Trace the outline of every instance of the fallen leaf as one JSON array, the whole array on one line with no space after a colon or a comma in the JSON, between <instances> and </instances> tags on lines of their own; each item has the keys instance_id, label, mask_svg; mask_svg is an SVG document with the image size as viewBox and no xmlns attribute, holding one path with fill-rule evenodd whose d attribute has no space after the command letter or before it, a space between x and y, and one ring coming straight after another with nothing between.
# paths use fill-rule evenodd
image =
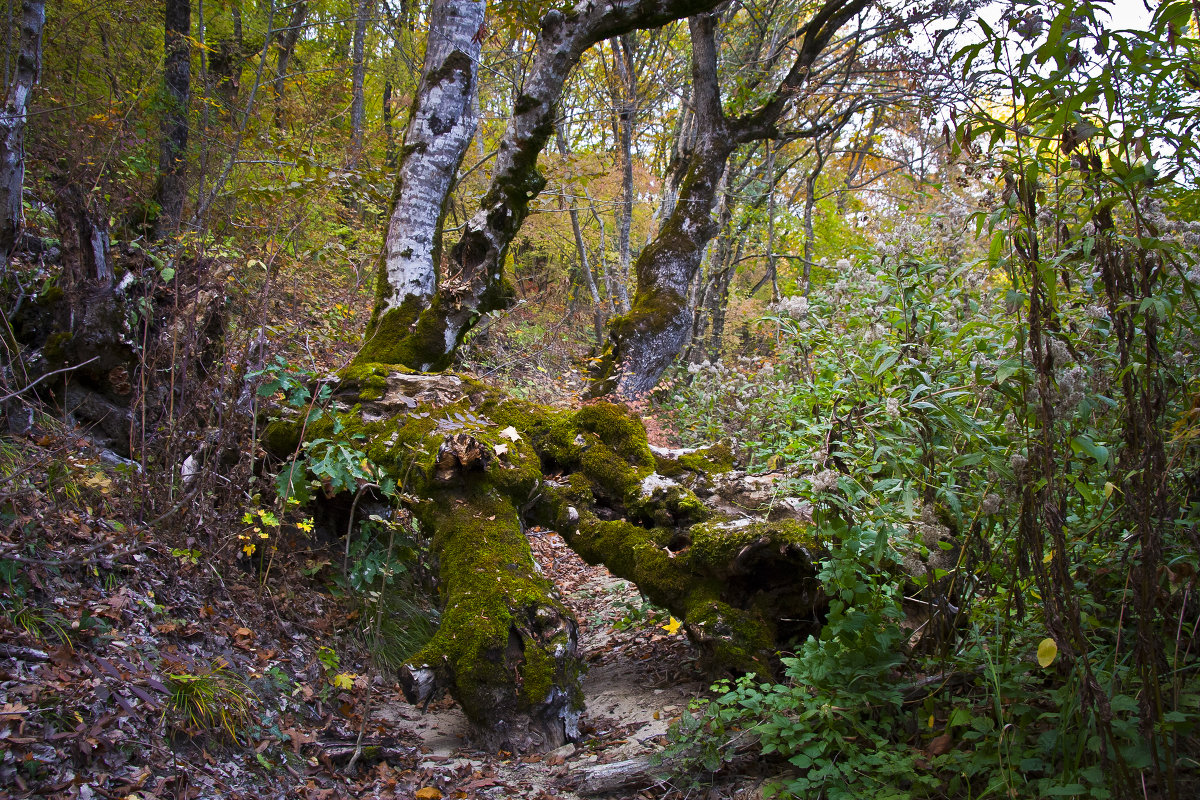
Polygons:
<instances>
[{"instance_id":1,"label":"fallen leaf","mask_svg":"<svg viewBox=\"0 0 1200 800\"><path fill-rule=\"evenodd\" d=\"M521 437L517 431L513 426L509 426L499 433L501 436L509 439L514 442L519 441Z\"/></svg>"},{"instance_id":2,"label":"fallen leaf","mask_svg":"<svg viewBox=\"0 0 1200 800\"><path fill-rule=\"evenodd\" d=\"M1056 642L1050 638L1045 638L1039 644L1037 650L1037 659L1040 666L1044 668L1048 667L1055 659L1058 651Z\"/></svg>"},{"instance_id":3,"label":"fallen leaf","mask_svg":"<svg viewBox=\"0 0 1200 800\"><path fill-rule=\"evenodd\" d=\"M493 450L497 456L502 456L508 453L508 445L504 444L497 444L493 446Z\"/></svg>"},{"instance_id":4,"label":"fallen leaf","mask_svg":"<svg viewBox=\"0 0 1200 800\"><path fill-rule=\"evenodd\" d=\"M292 745L294 752L299 756L301 746L305 744L315 742L316 737L293 728L287 728L281 732L288 737Z\"/></svg>"},{"instance_id":5,"label":"fallen leaf","mask_svg":"<svg viewBox=\"0 0 1200 800\"><path fill-rule=\"evenodd\" d=\"M435 788L431 787L425 787L415 792L415 800L440 800L443 796L441 792Z\"/></svg>"},{"instance_id":6,"label":"fallen leaf","mask_svg":"<svg viewBox=\"0 0 1200 800\"><path fill-rule=\"evenodd\" d=\"M671 616L668 623L661 626L659 626L671 635L676 635L681 627L681 622Z\"/></svg>"},{"instance_id":7,"label":"fallen leaf","mask_svg":"<svg viewBox=\"0 0 1200 800\"><path fill-rule=\"evenodd\" d=\"M926 751L930 757L934 757L942 755L950 751L953 745L953 740L951 735L947 733L933 739L929 744Z\"/></svg>"}]
</instances>

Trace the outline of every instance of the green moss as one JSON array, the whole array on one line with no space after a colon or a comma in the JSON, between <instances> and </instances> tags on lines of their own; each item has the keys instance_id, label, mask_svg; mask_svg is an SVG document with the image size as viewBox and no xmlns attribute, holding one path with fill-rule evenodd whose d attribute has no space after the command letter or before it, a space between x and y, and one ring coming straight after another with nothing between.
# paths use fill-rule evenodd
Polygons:
<instances>
[{"instance_id":1,"label":"green moss","mask_svg":"<svg viewBox=\"0 0 1200 800\"><path fill-rule=\"evenodd\" d=\"M382 399L386 392L389 374L396 372L410 374L414 371L402 364L366 363L356 361L338 372L339 382L339 392L343 393L347 392L354 393L359 400L370 401Z\"/></svg>"},{"instance_id":2,"label":"green moss","mask_svg":"<svg viewBox=\"0 0 1200 800\"><path fill-rule=\"evenodd\" d=\"M428 305L419 298L410 296L398 307L389 309L376 316L369 327L364 344L353 361L353 365L378 364L399 364L421 371L440 370L448 367L453 353L453 347L447 353L446 340L446 321L439 296L435 296Z\"/></svg>"},{"instance_id":3,"label":"green moss","mask_svg":"<svg viewBox=\"0 0 1200 800\"><path fill-rule=\"evenodd\" d=\"M543 702L549 695L555 684L556 672L556 666L555 659L544 649L537 647L527 647L524 652L524 662L519 670L522 680L522 690L526 700L531 706Z\"/></svg>"},{"instance_id":4,"label":"green moss","mask_svg":"<svg viewBox=\"0 0 1200 800\"><path fill-rule=\"evenodd\" d=\"M262 446L268 454L280 458L288 458L297 450L301 440L301 425L298 421L290 420L273 420L264 428L261 438Z\"/></svg>"},{"instance_id":5,"label":"green moss","mask_svg":"<svg viewBox=\"0 0 1200 800\"><path fill-rule=\"evenodd\" d=\"M679 316L680 311L686 306L686 299L671 289L654 285L640 286L634 300L631 309L627 314L613 318L609 325L613 338L620 342L633 337L661 331Z\"/></svg>"},{"instance_id":6,"label":"green moss","mask_svg":"<svg viewBox=\"0 0 1200 800\"><path fill-rule=\"evenodd\" d=\"M653 602L681 613L683 599L688 591L690 576L683 561L671 557L665 546L672 536L672 531L665 529L647 529L624 520L601 521L590 515L582 522L578 532L568 543L589 563L603 563L614 575L633 582Z\"/></svg>"},{"instance_id":7,"label":"green moss","mask_svg":"<svg viewBox=\"0 0 1200 800\"><path fill-rule=\"evenodd\" d=\"M730 447L724 443L719 443L698 450L695 452L679 456L677 460L680 466L691 471L710 475L731 471L734 467L734 456Z\"/></svg>"},{"instance_id":8,"label":"green moss","mask_svg":"<svg viewBox=\"0 0 1200 800\"><path fill-rule=\"evenodd\" d=\"M715 570L719 570L730 563L744 547L765 537L778 544L797 544L816 552L821 549L814 527L796 521L786 520L775 522L759 522L735 528L719 522L696 525L691 530L691 546L688 552L689 561L698 567Z\"/></svg>"},{"instance_id":9,"label":"green moss","mask_svg":"<svg viewBox=\"0 0 1200 800\"><path fill-rule=\"evenodd\" d=\"M538 574L512 502L482 481L461 491L436 493L433 501L421 505L418 514L434 535L433 549L439 554L439 571L444 603L441 625L428 646L412 659L412 663L449 664L457 690L455 695L471 719L486 719L496 692L511 686L513 670L520 670L523 682L522 693L526 704L544 700L557 676L555 658L532 641L522 638L520 647L514 650L510 639L521 634L523 620L514 618L514 610L529 617L550 602L564 618L570 611L550 598L551 584Z\"/></svg>"},{"instance_id":10,"label":"green moss","mask_svg":"<svg viewBox=\"0 0 1200 800\"><path fill-rule=\"evenodd\" d=\"M512 426L528 439L540 456L548 462L547 466L551 468L577 464L582 448L574 442L575 432L570 423L570 414L522 401L507 399L500 402L485 404L481 409L501 427Z\"/></svg>"},{"instance_id":11,"label":"green moss","mask_svg":"<svg viewBox=\"0 0 1200 800\"><path fill-rule=\"evenodd\" d=\"M585 406L575 413L572 424L580 430L595 433L601 441L627 462L636 466L654 465L653 455L649 449L645 427L640 418L622 406L605 401Z\"/></svg>"},{"instance_id":12,"label":"green moss","mask_svg":"<svg viewBox=\"0 0 1200 800\"><path fill-rule=\"evenodd\" d=\"M47 339L42 352L49 363L55 364L64 362L67 358L66 348L73 338L72 333L65 331L61 331L50 335Z\"/></svg>"},{"instance_id":13,"label":"green moss","mask_svg":"<svg viewBox=\"0 0 1200 800\"><path fill-rule=\"evenodd\" d=\"M647 496L639 483L636 489L627 496L625 503L630 518L657 526L677 528L687 526L704 521L711 516L711 512L692 491L681 485L675 485L657 488Z\"/></svg>"},{"instance_id":14,"label":"green moss","mask_svg":"<svg viewBox=\"0 0 1200 800\"><path fill-rule=\"evenodd\" d=\"M64 297L64 291L61 287L54 285L45 288L38 292L37 299L37 304L44 308L51 307L61 302Z\"/></svg>"},{"instance_id":15,"label":"green moss","mask_svg":"<svg viewBox=\"0 0 1200 800\"><path fill-rule=\"evenodd\" d=\"M767 661L774 648L775 631L773 626L756 613L735 608L711 595L696 593L686 612L686 620L705 653L706 660L737 672L769 675L772 671Z\"/></svg>"}]
</instances>

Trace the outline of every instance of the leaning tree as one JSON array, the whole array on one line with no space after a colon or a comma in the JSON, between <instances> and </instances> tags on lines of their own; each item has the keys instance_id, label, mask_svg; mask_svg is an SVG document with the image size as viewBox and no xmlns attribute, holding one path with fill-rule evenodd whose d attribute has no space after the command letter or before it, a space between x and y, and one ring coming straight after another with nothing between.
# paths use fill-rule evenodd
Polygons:
<instances>
[{"instance_id":1,"label":"leaning tree","mask_svg":"<svg viewBox=\"0 0 1200 800\"><path fill-rule=\"evenodd\" d=\"M400 669L407 696L418 703L448 689L477 728L481 745L512 750L553 747L578 735L581 666L576 620L533 561L523 528L533 522L558 531L584 558L634 582L647 597L672 611L714 667L742 672L768 670L777 640L817 624L825 598L815 574L822 544L810 527L810 508L781 494L777 476L755 477L736 471L727 448L681 453L652 450L640 420L623 407L603 402L568 413L522 403L465 377L426 374L447 367L461 338L480 315L510 303L512 290L503 270L506 251L543 185L536 158L556 129L557 105L570 72L586 49L603 40L691 15L699 99L709 118L676 209L639 271L692 269L665 258L677 246L688 260L704 237L720 171L734 144L728 136L769 136L819 54L842 24L864 8L868 0L826 0L797 34L796 61L765 106L733 126L725 119L714 83L716 0L594 0L542 16L534 59L498 151L491 182L476 213L443 258L439 243L446 200L475 127L474 106L484 3L435 0L430 11L429 42L400 157L395 198L379 268L377 301L363 348L337 379L332 414L312 422L306 415L274 422L265 433L266 450L286 462L283 475L291 477L302 460L341 436L403 487L401 497L430 537L441 612L435 636ZM356 505L345 501L336 529L343 530Z\"/></svg>"}]
</instances>

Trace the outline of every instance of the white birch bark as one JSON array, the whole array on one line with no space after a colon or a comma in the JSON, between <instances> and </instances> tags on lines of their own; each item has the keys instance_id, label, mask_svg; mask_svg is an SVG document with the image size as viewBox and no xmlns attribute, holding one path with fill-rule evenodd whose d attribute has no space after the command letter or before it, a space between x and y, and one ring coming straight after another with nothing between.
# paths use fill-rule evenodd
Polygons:
<instances>
[{"instance_id":1,"label":"white birch bark","mask_svg":"<svg viewBox=\"0 0 1200 800\"><path fill-rule=\"evenodd\" d=\"M383 257L389 291L381 313L398 307L413 297L424 306L438 288L438 242L444 205L464 154L477 126L477 107L474 103L481 38L478 34L484 22L484 1L435 0L431 9L430 29L421 81L404 140L398 179L398 191L385 238Z\"/></svg>"},{"instance_id":2,"label":"white birch bark","mask_svg":"<svg viewBox=\"0 0 1200 800\"><path fill-rule=\"evenodd\" d=\"M16 245L23 224L22 192L25 167L24 152L24 133L27 116L29 97L40 72L42 32L45 20L44 0L26 0L22 4L20 23L20 39L15 72L8 87L4 106L0 110L0 248L6 261Z\"/></svg>"},{"instance_id":3,"label":"white birch bark","mask_svg":"<svg viewBox=\"0 0 1200 800\"><path fill-rule=\"evenodd\" d=\"M498 150L490 187L449 257L460 280L443 292L436 292L436 269L422 268L414 256L421 247L433 254L434 243L411 237L401 244L402 229L395 224L399 211L392 218L385 250L387 294L377 305L375 320L357 360L401 363L420 369L447 367L458 341L483 313L510 305L514 293L502 271L507 248L529 212L529 203L544 188L545 180L537 170L537 158L551 136L565 81L583 53L595 43L632 30L654 27L719 5L722 0L607 0L582 0L567 13L554 9L542 16L536 54ZM419 212L440 217L449 181L445 189L412 187L424 200ZM408 297L427 302L418 319L410 321L400 307ZM403 322L408 330L398 332L387 316ZM420 129L419 107L409 125ZM434 180L433 174L402 179ZM426 222L423 229L437 231ZM438 353L431 349L436 339Z\"/></svg>"}]
</instances>

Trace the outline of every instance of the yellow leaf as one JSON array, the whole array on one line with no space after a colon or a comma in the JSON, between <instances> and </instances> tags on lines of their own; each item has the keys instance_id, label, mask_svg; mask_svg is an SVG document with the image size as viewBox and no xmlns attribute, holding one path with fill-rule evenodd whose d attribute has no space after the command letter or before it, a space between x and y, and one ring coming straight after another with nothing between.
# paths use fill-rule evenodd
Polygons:
<instances>
[{"instance_id":1,"label":"yellow leaf","mask_svg":"<svg viewBox=\"0 0 1200 800\"><path fill-rule=\"evenodd\" d=\"M1057 654L1057 646L1055 641L1050 638L1045 638L1039 644L1037 650L1037 659L1040 666L1044 668L1048 667L1055 659Z\"/></svg>"},{"instance_id":2,"label":"yellow leaf","mask_svg":"<svg viewBox=\"0 0 1200 800\"><path fill-rule=\"evenodd\" d=\"M676 635L681 627L681 622L677 620L672 616L671 616L667 624L660 626L663 629L670 635Z\"/></svg>"},{"instance_id":3,"label":"yellow leaf","mask_svg":"<svg viewBox=\"0 0 1200 800\"><path fill-rule=\"evenodd\" d=\"M935 716L931 713L928 720L928 727L932 730L935 726Z\"/></svg>"},{"instance_id":4,"label":"yellow leaf","mask_svg":"<svg viewBox=\"0 0 1200 800\"><path fill-rule=\"evenodd\" d=\"M352 689L357 675L350 673L340 673L332 678L332 682L335 687L346 690Z\"/></svg>"},{"instance_id":5,"label":"yellow leaf","mask_svg":"<svg viewBox=\"0 0 1200 800\"><path fill-rule=\"evenodd\" d=\"M441 792L435 788L431 787L425 787L415 792L415 800L440 800L443 796Z\"/></svg>"}]
</instances>

